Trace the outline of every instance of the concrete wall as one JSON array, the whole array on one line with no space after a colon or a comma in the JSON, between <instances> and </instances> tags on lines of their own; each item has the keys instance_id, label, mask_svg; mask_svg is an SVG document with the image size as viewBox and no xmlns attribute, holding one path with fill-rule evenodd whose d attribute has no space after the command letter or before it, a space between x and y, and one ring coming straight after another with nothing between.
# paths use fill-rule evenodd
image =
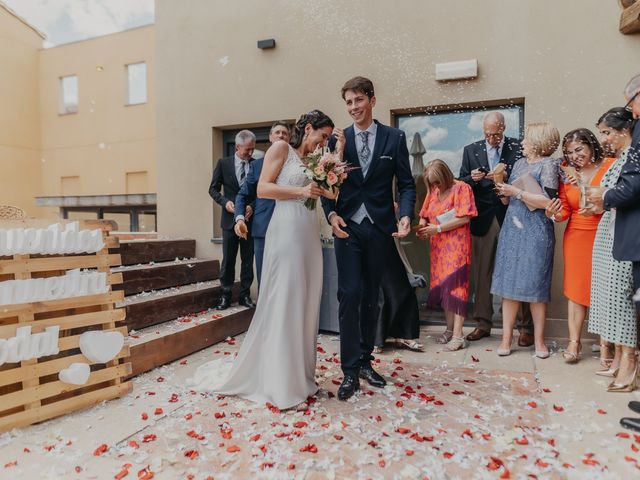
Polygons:
<instances>
[{"instance_id":1,"label":"concrete wall","mask_svg":"<svg viewBox=\"0 0 640 480\"><path fill-rule=\"evenodd\" d=\"M26 210L32 216L40 210L35 206L33 197L41 193L39 102L38 77L38 52L44 38L0 4L0 180L0 204L16 205Z\"/></svg>"},{"instance_id":2,"label":"concrete wall","mask_svg":"<svg viewBox=\"0 0 640 480\"><path fill-rule=\"evenodd\" d=\"M237 3L215 0L192 0L188 2L156 0L156 24L159 229L161 233L196 237L199 256L220 257L219 249L211 243L214 206L207 193L213 161L221 154L220 128L295 117L313 108L321 108L341 126L350 123L338 91L345 80L359 73L374 79L378 100L375 117L388 123L391 109L525 97L526 122L552 120L562 132L581 126L591 127L602 111L622 103L622 90L627 79L640 70L640 35L624 36L618 32L620 9L615 1L589 0L556 1L550 0L496 0L449 2L434 0L405 0L397 2L355 0L347 3L337 0L315 1L253 0ZM434 63L477 58L480 66L478 79L466 82L436 83ZM564 316L567 304L561 294L562 266L561 245L558 241L551 316ZM278 48L264 52L256 48L256 40L275 37Z\"/></svg>"},{"instance_id":3,"label":"concrete wall","mask_svg":"<svg viewBox=\"0 0 640 480\"><path fill-rule=\"evenodd\" d=\"M155 43L154 26L148 26L61 46L40 51L40 128L42 132L42 147L43 195L87 195L155 192L156 139L154 75L155 61ZM127 79L126 64L147 62L147 104L127 105ZM78 75L79 104L77 114L59 115L59 78L68 75Z\"/></svg>"}]
</instances>

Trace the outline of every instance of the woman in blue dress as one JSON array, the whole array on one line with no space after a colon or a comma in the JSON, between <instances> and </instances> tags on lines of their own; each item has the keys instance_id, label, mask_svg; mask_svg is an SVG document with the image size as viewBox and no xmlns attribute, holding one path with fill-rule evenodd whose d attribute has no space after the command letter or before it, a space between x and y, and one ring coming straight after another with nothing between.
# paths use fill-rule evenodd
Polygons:
<instances>
[{"instance_id":1,"label":"woman in blue dress","mask_svg":"<svg viewBox=\"0 0 640 480\"><path fill-rule=\"evenodd\" d=\"M524 157L516 162L508 182L496 184L496 191L503 196L503 202L509 205L499 237L491 293L502 297L503 335L501 344L497 351L499 356L510 355L516 314L521 302L529 302L534 324L535 353L538 358L547 358L550 353L544 342L544 330L547 306L550 296L555 238L553 222L545 214L545 208L558 192L558 161L550 157L556 150L560 141L559 131L549 123L534 123L527 126L522 146Z\"/></svg>"}]
</instances>

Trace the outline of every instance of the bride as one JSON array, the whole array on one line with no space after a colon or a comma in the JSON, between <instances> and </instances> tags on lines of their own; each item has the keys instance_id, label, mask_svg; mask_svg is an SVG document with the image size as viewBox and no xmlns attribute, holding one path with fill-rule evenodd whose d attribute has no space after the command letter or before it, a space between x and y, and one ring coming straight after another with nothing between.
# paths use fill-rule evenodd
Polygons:
<instances>
[{"instance_id":1,"label":"bride","mask_svg":"<svg viewBox=\"0 0 640 480\"><path fill-rule=\"evenodd\" d=\"M267 150L257 190L258 197L276 199L276 205L266 234L262 278L259 298L252 322L235 360L219 359L200 366L190 383L194 389L238 396L259 403L269 402L282 410L302 404L319 389L315 382L316 346L322 285L322 254L317 216L315 211L310 211L303 205L306 198L335 197L330 192L320 188L306 177L301 159L321 145L325 147L334 127L332 120L318 109L301 116L294 126L291 145L283 141L276 142ZM336 129L337 143L336 150L341 153L344 143L342 130Z\"/></svg>"}]
</instances>

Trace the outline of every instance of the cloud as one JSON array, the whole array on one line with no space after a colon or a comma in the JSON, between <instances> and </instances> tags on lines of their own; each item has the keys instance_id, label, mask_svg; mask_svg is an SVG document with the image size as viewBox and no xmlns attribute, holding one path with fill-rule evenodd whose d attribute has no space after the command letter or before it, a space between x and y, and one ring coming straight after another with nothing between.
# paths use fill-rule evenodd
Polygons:
<instances>
[{"instance_id":1,"label":"cloud","mask_svg":"<svg viewBox=\"0 0 640 480\"><path fill-rule=\"evenodd\" d=\"M426 148L434 147L448 136L448 129L441 127L436 127L431 124L431 119L424 116L406 118L401 120L400 128L404 130L409 140L409 149L415 133L419 133Z\"/></svg>"},{"instance_id":2,"label":"cloud","mask_svg":"<svg viewBox=\"0 0 640 480\"><path fill-rule=\"evenodd\" d=\"M48 45L54 45L112 33L154 22L154 0L2 0L14 11L48 36Z\"/></svg>"},{"instance_id":3,"label":"cloud","mask_svg":"<svg viewBox=\"0 0 640 480\"><path fill-rule=\"evenodd\" d=\"M508 130L519 124L519 111L516 109L511 109L507 110L503 109L489 109L472 114L466 127L471 131L476 132L483 132L483 119L486 114L492 111L500 111L504 116L506 125Z\"/></svg>"}]
</instances>

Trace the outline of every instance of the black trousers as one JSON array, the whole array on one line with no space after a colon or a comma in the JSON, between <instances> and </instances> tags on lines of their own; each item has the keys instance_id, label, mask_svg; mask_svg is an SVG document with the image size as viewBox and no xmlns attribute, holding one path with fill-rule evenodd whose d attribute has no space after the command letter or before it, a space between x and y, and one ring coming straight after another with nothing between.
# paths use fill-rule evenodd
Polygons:
<instances>
[{"instance_id":1,"label":"black trousers","mask_svg":"<svg viewBox=\"0 0 640 480\"><path fill-rule=\"evenodd\" d=\"M223 295L229 299L231 299L232 289L235 279L235 267L238 250L240 250L241 263L240 280L240 299L250 295L250 288L254 278L253 271L253 240L249 234L248 240L241 239L235 234L233 230L223 230L223 257L221 266L220 279Z\"/></svg>"},{"instance_id":2,"label":"black trousers","mask_svg":"<svg viewBox=\"0 0 640 480\"><path fill-rule=\"evenodd\" d=\"M632 264L632 269L634 289L634 295L640 295L640 261L633 261ZM637 346L640 350L640 301L635 302L636 310L637 341Z\"/></svg>"},{"instance_id":3,"label":"black trousers","mask_svg":"<svg viewBox=\"0 0 640 480\"><path fill-rule=\"evenodd\" d=\"M344 374L356 376L362 365L368 365L373 359L372 353L374 346L375 333L379 310L378 303L380 284L389 253L394 246L392 237L366 219L360 225L348 219L344 230L349 234L348 238L342 239L336 238L334 243L338 272L338 289L341 363Z\"/></svg>"}]
</instances>

